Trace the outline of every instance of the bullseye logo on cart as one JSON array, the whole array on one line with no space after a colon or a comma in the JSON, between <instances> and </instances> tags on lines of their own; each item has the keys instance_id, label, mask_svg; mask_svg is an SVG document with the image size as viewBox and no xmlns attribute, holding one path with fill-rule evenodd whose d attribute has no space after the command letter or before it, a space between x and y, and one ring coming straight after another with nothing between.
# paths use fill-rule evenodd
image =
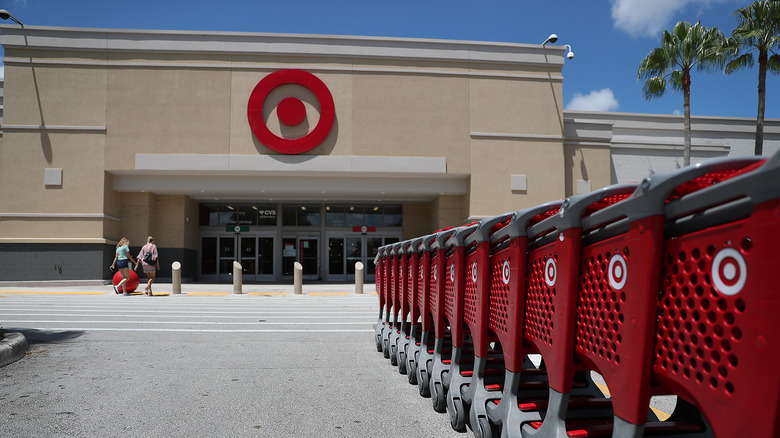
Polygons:
<instances>
[{"instance_id":1,"label":"bullseye logo on cart","mask_svg":"<svg viewBox=\"0 0 780 438\"><path fill-rule=\"evenodd\" d=\"M319 146L331 133L335 119L335 105L329 89L319 78L306 71L294 69L287 69L274 72L261 79L250 95L247 107L248 121L253 135L266 147L283 154L301 154ZM319 118L314 127L309 129L309 117L306 102L313 108L319 107ZM272 132L268 125L277 126L277 120L279 133ZM275 110L275 121L272 116Z\"/></svg>"}]
</instances>

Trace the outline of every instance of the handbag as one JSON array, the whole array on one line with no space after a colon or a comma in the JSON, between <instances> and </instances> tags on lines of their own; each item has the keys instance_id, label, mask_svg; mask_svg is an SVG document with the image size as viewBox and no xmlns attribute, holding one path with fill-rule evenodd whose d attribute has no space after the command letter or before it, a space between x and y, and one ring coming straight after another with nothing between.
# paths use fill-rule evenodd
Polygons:
<instances>
[{"instance_id":1,"label":"handbag","mask_svg":"<svg viewBox=\"0 0 780 438\"><path fill-rule=\"evenodd\" d=\"M156 261L157 260L153 258L152 252L149 251L145 249L145 254L143 258L143 262L150 265L154 264Z\"/></svg>"}]
</instances>

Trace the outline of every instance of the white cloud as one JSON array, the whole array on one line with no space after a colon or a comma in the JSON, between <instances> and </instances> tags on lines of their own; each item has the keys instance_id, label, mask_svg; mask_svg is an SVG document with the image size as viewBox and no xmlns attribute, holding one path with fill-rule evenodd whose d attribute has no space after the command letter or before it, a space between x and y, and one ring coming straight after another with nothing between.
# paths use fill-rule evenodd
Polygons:
<instances>
[{"instance_id":1,"label":"white cloud","mask_svg":"<svg viewBox=\"0 0 780 438\"><path fill-rule=\"evenodd\" d=\"M0 65L0 79L3 79L4 77L4 65Z\"/></svg>"},{"instance_id":2,"label":"white cloud","mask_svg":"<svg viewBox=\"0 0 780 438\"><path fill-rule=\"evenodd\" d=\"M591 91L589 94L585 95L579 93L575 93L572 99L566 107L567 110L592 111L614 111L618 109L619 104L611 89L605 87L604 89Z\"/></svg>"},{"instance_id":3,"label":"white cloud","mask_svg":"<svg viewBox=\"0 0 780 438\"><path fill-rule=\"evenodd\" d=\"M676 109L671 113L674 115L682 115L683 113L683 111L678 109Z\"/></svg>"},{"instance_id":4,"label":"white cloud","mask_svg":"<svg viewBox=\"0 0 780 438\"><path fill-rule=\"evenodd\" d=\"M713 4L727 2L732 0L657 0L653 1L641 0L609 0L612 5L611 12L615 27L625 32L632 37L655 37L665 28L669 26L670 22L675 15L690 5L694 5L700 8L706 8Z\"/></svg>"}]
</instances>

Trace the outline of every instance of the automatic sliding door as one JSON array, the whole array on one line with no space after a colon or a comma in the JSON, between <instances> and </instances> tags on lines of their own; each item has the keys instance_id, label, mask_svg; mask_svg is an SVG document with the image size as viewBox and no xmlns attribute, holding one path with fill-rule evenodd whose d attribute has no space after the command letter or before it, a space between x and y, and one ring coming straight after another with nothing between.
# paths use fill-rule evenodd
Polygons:
<instances>
[{"instance_id":1,"label":"automatic sliding door","mask_svg":"<svg viewBox=\"0 0 780 438\"><path fill-rule=\"evenodd\" d=\"M383 237L367 237L366 240L366 281L374 281L375 269L374 260L378 253L378 249L382 246Z\"/></svg>"},{"instance_id":2,"label":"automatic sliding door","mask_svg":"<svg viewBox=\"0 0 780 438\"><path fill-rule=\"evenodd\" d=\"M319 262L318 237L298 237L299 261L303 267L303 277L310 279L318 279L319 275Z\"/></svg>"},{"instance_id":3,"label":"automatic sliding door","mask_svg":"<svg viewBox=\"0 0 780 438\"><path fill-rule=\"evenodd\" d=\"M257 258L256 253L256 243L257 243L255 235L240 235L240 262L242 269L242 281L254 281L255 278Z\"/></svg>"},{"instance_id":4,"label":"automatic sliding door","mask_svg":"<svg viewBox=\"0 0 780 438\"><path fill-rule=\"evenodd\" d=\"M258 238L257 251L257 273L258 279L269 280L273 280L275 272L274 271L274 237L259 236Z\"/></svg>"},{"instance_id":5,"label":"automatic sliding door","mask_svg":"<svg viewBox=\"0 0 780 438\"><path fill-rule=\"evenodd\" d=\"M224 235L219 236L219 275L220 281L232 281L233 265L233 261L236 260L236 255L235 251L236 247L236 236Z\"/></svg>"},{"instance_id":6,"label":"automatic sliding door","mask_svg":"<svg viewBox=\"0 0 780 438\"><path fill-rule=\"evenodd\" d=\"M344 280L345 269L344 258L344 237L330 237L328 240L328 280Z\"/></svg>"},{"instance_id":7,"label":"automatic sliding door","mask_svg":"<svg viewBox=\"0 0 780 438\"><path fill-rule=\"evenodd\" d=\"M361 236L346 237L346 271L348 279L353 280L355 277L355 263L363 261L363 237Z\"/></svg>"}]
</instances>

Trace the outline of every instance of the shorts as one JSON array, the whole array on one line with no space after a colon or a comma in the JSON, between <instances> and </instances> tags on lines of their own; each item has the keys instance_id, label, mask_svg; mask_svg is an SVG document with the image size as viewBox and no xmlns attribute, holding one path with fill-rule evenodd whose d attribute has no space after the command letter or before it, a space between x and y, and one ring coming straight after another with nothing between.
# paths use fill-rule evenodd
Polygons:
<instances>
[{"instance_id":1,"label":"shorts","mask_svg":"<svg viewBox=\"0 0 780 438\"><path fill-rule=\"evenodd\" d=\"M126 259L118 259L116 264L118 269L127 269L129 266L129 261Z\"/></svg>"}]
</instances>

